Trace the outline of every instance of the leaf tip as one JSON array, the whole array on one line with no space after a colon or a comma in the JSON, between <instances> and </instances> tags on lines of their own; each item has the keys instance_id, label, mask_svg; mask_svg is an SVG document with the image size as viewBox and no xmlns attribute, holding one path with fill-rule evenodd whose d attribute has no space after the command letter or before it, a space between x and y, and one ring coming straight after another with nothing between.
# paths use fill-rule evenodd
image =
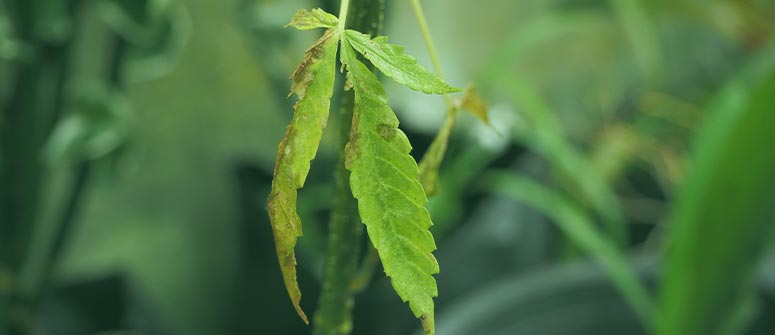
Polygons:
<instances>
[{"instance_id":1,"label":"leaf tip","mask_svg":"<svg viewBox=\"0 0 775 335\"><path fill-rule=\"evenodd\" d=\"M319 8L316 8L311 10L303 9L296 12L292 17L290 22L283 27L292 27L301 30L309 30L317 28L332 28L338 26L338 18L332 14L326 12Z\"/></svg>"},{"instance_id":2,"label":"leaf tip","mask_svg":"<svg viewBox=\"0 0 775 335\"><path fill-rule=\"evenodd\" d=\"M306 325L309 325L309 321L308 318L302 309L299 304L295 303L294 302L294 306L299 316Z\"/></svg>"},{"instance_id":3,"label":"leaf tip","mask_svg":"<svg viewBox=\"0 0 775 335\"><path fill-rule=\"evenodd\" d=\"M433 318L431 317L426 316L426 314L422 314L419 318L422 324L422 326L426 335L434 335L435 331L435 327Z\"/></svg>"}]
</instances>

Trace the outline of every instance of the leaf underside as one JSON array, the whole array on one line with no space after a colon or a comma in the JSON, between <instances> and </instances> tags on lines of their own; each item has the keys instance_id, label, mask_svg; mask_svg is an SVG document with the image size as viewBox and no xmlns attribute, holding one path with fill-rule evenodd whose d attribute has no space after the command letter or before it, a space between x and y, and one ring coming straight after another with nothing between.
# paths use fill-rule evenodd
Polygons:
<instances>
[{"instance_id":1,"label":"leaf underside","mask_svg":"<svg viewBox=\"0 0 775 335\"><path fill-rule=\"evenodd\" d=\"M346 30L345 33L348 43L366 58L383 73L397 82L414 90L423 92L429 94L440 94L458 92L462 90L451 86L419 64L415 58L404 53L404 48L401 46L387 43L387 37L384 36L371 39L370 36L353 30Z\"/></svg>"},{"instance_id":2,"label":"leaf underside","mask_svg":"<svg viewBox=\"0 0 775 335\"><path fill-rule=\"evenodd\" d=\"M285 284L295 309L304 322L309 323L307 318L300 306L301 295L296 278L296 261L294 249L298 237L302 235L301 222L296 210L297 190L303 186L310 168L310 162L315 156L327 121L334 82L338 36L333 30L328 30L307 52L306 56L291 76L292 82L292 92L299 97L293 117L279 146L269 202L267 207L274 234L276 249Z\"/></svg>"},{"instance_id":3,"label":"leaf underside","mask_svg":"<svg viewBox=\"0 0 775 335\"><path fill-rule=\"evenodd\" d=\"M433 237L428 229L432 226L430 215L424 206L428 200L418 179L419 173L416 162L409 154L411 146L406 136L398 127L399 122L388 103L384 89L374 74L362 63L356 59L354 52L347 43L342 43L342 60L347 65L348 79L355 91L355 107L350 139L346 147L346 168L351 171L350 184L354 196L358 201L358 209L371 241L378 251L386 273L390 278L394 289L404 302L408 301L413 314L422 320L426 333L432 334L434 330L434 307L433 298L438 295L437 286L432 274L438 273L440 267L431 252L436 249Z\"/></svg>"}]
</instances>

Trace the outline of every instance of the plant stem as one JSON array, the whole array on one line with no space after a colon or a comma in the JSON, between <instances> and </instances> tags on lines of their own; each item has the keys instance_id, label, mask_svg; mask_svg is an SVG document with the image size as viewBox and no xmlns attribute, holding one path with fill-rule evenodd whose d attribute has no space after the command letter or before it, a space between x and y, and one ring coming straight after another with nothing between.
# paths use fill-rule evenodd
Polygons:
<instances>
[{"instance_id":1,"label":"plant stem","mask_svg":"<svg viewBox=\"0 0 775 335\"><path fill-rule=\"evenodd\" d=\"M318 309L315 313L312 332L317 335L343 335L350 334L352 330L352 311L354 304L354 292L349 285L357 275L363 235L363 226L357 216L356 202L352 195L349 185L350 172L345 168L345 146L349 138L354 106L354 95L352 91L344 92L338 120L340 126L337 143L340 150L336 170L336 191L331 216L322 291ZM349 0L342 0L338 29L343 30L347 25L348 10L352 12L350 25L353 29L375 35L379 33L384 5L384 0L354 0L351 9Z\"/></svg>"},{"instance_id":2,"label":"plant stem","mask_svg":"<svg viewBox=\"0 0 775 335\"><path fill-rule=\"evenodd\" d=\"M324 273L324 281L320 301L320 306L314 317L314 334L321 335L349 334L352 329L351 314L354 302L347 285L356 272L357 262L360 251L360 242L363 232L362 225L357 220L355 204L349 185L349 174L344 165L345 152L344 147L349 136L351 119L353 114L353 92L346 92L343 98L344 102L339 116L340 128L337 144L341 149L336 169L336 189L330 221L328 242Z\"/></svg>"},{"instance_id":3,"label":"plant stem","mask_svg":"<svg viewBox=\"0 0 775 335\"><path fill-rule=\"evenodd\" d=\"M350 0L342 0L341 2L340 9L339 18L338 16L339 21L338 26L338 30L342 31L345 29L349 8Z\"/></svg>"},{"instance_id":4,"label":"plant stem","mask_svg":"<svg viewBox=\"0 0 775 335\"><path fill-rule=\"evenodd\" d=\"M0 184L0 268L0 302L0 334L28 334L29 319L27 300L19 296L18 273L22 269L25 253L29 248L33 230L38 228L41 199L46 191L44 180L45 171L41 158L42 149L60 115L64 105L65 89L69 73L69 60L72 38L67 29L58 29L59 34L52 34L51 25L78 21L73 18L78 0L70 0L58 2L46 2L26 0L8 1L10 11L16 18L18 37L32 50L27 58L19 60L15 64L18 74L9 103L2 112L3 122L0 126Z\"/></svg>"},{"instance_id":5,"label":"plant stem","mask_svg":"<svg viewBox=\"0 0 775 335\"><path fill-rule=\"evenodd\" d=\"M455 126L459 109L452 102L447 94L443 94L443 98L446 108L446 113L443 126L437 134L423 157L419 165L421 172L421 176L426 176L437 171L445 155L450 135ZM446 81L434 42L431 35L421 4L419 0L411 0L412 9L421 31L426 48L429 54L435 71L439 78ZM423 178L424 188L429 197L437 192L435 177L430 185L425 185L426 180Z\"/></svg>"},{"instance_id":6,"label":"plant stem","mask_svg":"<svg viewBox=\"0 0 775 335\"><path fill-rule=\"evenodd\" d=\"M441 79L446 81L441 65L437 50L430 31L423 9L419 0L411 0L412 9L421 31L422 36L431 60L433 66L436 73ZM453 106L447 94L444 94L443 96L449 114L455 114Z\"/></svg>"},{"instance_id":7,"label":"plant stem","mask_svg":"<svg viewBox=\"0 0 775 335\"><path fill-rule=\"evenodd\" d=\"M437 74L441 79L445 80L443 73L440 63L437 51L436 52L435 44L433 40L421 5L419 0L411 0L411 3L414 14L420 27L421 33L427 49L431 58L432 63Z\"/></svg>"}]
</instances>

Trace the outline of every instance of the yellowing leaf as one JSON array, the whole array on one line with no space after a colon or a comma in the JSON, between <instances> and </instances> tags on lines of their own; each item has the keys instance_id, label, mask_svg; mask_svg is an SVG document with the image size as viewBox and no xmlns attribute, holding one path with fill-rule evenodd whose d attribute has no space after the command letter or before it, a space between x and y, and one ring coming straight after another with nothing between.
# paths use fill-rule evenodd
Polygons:
<instances>
[{"instance_id":1,"label":"yellowing leaf","mask_svg":"<svg viewBox=\"0 0 775 335\"><path fill-rule=\"evenodd\" d=\"M474 86L470 84L466 89L463 97L460 102L461 107L467 110L476 117L481 120L484 124L490 125L489 117L488 112L488 107L486 103L478 94Z\"/></svg>"},{"instance_id":2,"label":"yellowing leaf","mask_svg":"<svg viewBox=\"0 0 775 335\"><path fill-rule=\"evenodd\" d=\"M299 97L293 117L279 146L271 192L268 205L268 211L273 230L278 257L287 290L299 316L308 324L308 320L300 306L301 295L296 278L296 261L294 249L298 237L302 235L300 219L296 211L297 190L303 186L310 167L310 161L315 157L328 116L334 81L338 34L330 30L307 51L307 55L291 76L293 81L292 90Z\"/></svg>"},{"instance_id":3,"label":"yellowing leaf","mask_svg":"<svg viewBox=\"0 0 775 335\"><path fill-rule=\"evenodd\" d=\"M382 36L372 39L367 35L353 30L345 30L346 39L350 45L358 51L383 73L403 85L415 90L430 94L442 94L462 91L459 89L451 86L419 64L416 59L408 55L404 54L402 46L387 43L387 37Z\"/></svg>"},{"instance_id":4,"label":"yellowing leaf","mask_svg":"<svg viewBox=\"0 0 775 335\"><path fill-rule=\"evenodd\" d=\"M300 30L309 30L319 28L335 28L338 24L338 18L332 14L326 12L319 8L311 10L301 9L292 18L290 23L285 27L290 26Z\"/></svg>"},{"instance_id":5,"label":"yellowing leaf","mask_svg":"<svg viewBox=\"0 0 775 335\"><path fill-rule=\"evenodd\" d=\"M353 86L355 94L355 107L350 140L346 147L346 168L351 171L350 184L354 196L358 201L358 209L371 241L378 252L386 273L390 278L394 289L404 302L408 302L414 315L421 319L427 335L434 332L434 298L438 295L436 283L432 275L439 272L438 264L431 252L437 248L429 229L433 223L425 206L427 199L422 187L418 180L419 171L416 162L409 154L411 146L406 136L398 127L399 121L388 104L385 90L372 72L357 59L347 43L342 43L342 58L347 68L349 81Z\"/></svg>"}]
</instances>

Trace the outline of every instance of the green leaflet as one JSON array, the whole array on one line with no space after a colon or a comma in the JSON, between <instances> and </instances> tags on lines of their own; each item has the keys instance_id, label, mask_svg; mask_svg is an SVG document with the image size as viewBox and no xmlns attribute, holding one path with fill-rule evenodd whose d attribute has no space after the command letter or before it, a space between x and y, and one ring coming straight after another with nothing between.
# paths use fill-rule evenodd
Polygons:
<instances>
[{"instance_id":1,"label":"green leaflet","mask_svg":"<svg viewBox=\"0 0 775 335\"><path fill-rule=\"evenodd\" d=\"M292 18L290 23L285 26L293 27L299 30L309 30L319 28L335 28L338 24L338 18L332 14L326 12L319 8L311 10L301 9Z\"/></svg>"},{"instance_id":2,"label":"green leaflet","mask_svg":"<svg viewBox=\"0 0 775 335\"><path fill-rule=\"evenodd\" d=\"M649 296L647 291L641 284L624 254L620 252L615 244L604 236L596 227L591 218L585 213L584 209L565 196L529 179L508 173L509 172L489 172L484 183L487 188L528 205L540 211L553 221L562 232L576 245L590 256L596 259L607 273L616 288L638 317L646 330L651 326L655 312L654 303Z\"/></svg>"},{"instance_id":3,"label":"green leaflet","mask_svg":"<svg viewBox=\"0 0 775 335\"><path fill-rule=\"evenodd\" d=\"M345 33L346 38L350 45L358 51L383 73L403 85L415 90L430 94L442 94L462 91L459 89L451 86L441 79L417 63L416 59L403 53L404 47L387 43L387 37L382 36L372 39L367 35L353 30L346 30Z\"/></svg>"},{"instance_id":4,"label":"green leaflet","mask_svg":"<svg viewBox=\"0 0 775 335\"><path fill-rule=\"evenodd\" d=\"M295 113L278 148L278 153L268 206L268 210L274 234L277 253L287 290L299 316L308 324L308 320L300 306L301 295L296 278L296 262L294 248L298 237L302 235L300 219L296 211L297 190L303 186L310 167L310 161L315 157L328 116L334 81L336 53L339 35L333 30L329 30L308 50L306 57L299 65L292 75L292 92L298 94L299 100L295 106Z\"/></svg>"},{"instance_id":5,"label":"green leaflet","mask_svg":"<svg viewBox=\"0 0 775 335\"><path fill-rule=\"evenodd\" d=\"M439 272L438 263L431 253L436 247L433 237L428 230L432 224L430 216L424 205L428 201L418 178L419 172L416 162L409 154L411 146L406 136L398 127L399 122L388 103L384 89L374 74L362 63L356 59L354 51L344 42L341 52L343 61L346 65L348 80L355 90L355 105L351 136L346 148L346 168L351 171L350 184L354 196L358 201L358 209L371 241L378 251L386 273L390 278L394 289L404 302L408 301L413 314L420 319L427 334L434 334L434 299L438 294L435 280L432 275Z\"/></svg>"},{"instance_id":6,"label":"green leaflet","mask_svg":"<svg viewBox=\"0 0 775 335\"><path fill-rule=\"evenodd\" d=\"M669 248L665 252L667 259L661 290L663 317L658 330L660 335L709 334L740 334L743 330L735 329L737 313L753 290L754 274L764 252L771 246L775 225L775 154L771 147L775 140L772 130L775 125L775 95L775 68L764 69L758 63L752 78L742 77L729 85L716 99L707 112L707 118L694 141L695 150L692 156L693 168L678 196L675 207L668 221L670 229ZM760 56L766 64L771 62L773 48Z\"/></svg>"}]
</instances>

